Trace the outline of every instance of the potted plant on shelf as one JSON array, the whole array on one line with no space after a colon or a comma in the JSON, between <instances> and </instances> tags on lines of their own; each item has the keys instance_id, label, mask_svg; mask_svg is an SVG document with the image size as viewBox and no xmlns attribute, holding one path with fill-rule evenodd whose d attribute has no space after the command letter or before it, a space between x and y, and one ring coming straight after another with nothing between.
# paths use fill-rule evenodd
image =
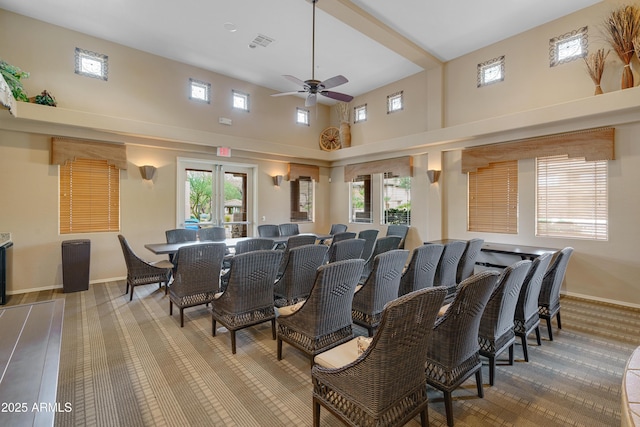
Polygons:
<instances>
[{"instance_id":1,"label":"potted plant on shelf","mask_svg":"<svg viewBox=\"0 0 640 427\"><path fill-rule=\"evenodd\" d=\"M35 103L37 104L56 107L57 106L57 102L54 96L47 91L45 89L41 94L31 98L29 98L30 101Z\"/></svg>"},{"instance_id":2,"label":"potted plant on shelf","mask_svg":"<svg viewBox=\"0 0 640 427\"><path fill-rule=\"evenodd\" d=\"M30 102L22 84L21 79L25 79L29 77L29 73L23 71L19 68L9 64L0 58L0 73L8 85L11 89L14 98L19 101Z\"/></svg>"}]
</instances>

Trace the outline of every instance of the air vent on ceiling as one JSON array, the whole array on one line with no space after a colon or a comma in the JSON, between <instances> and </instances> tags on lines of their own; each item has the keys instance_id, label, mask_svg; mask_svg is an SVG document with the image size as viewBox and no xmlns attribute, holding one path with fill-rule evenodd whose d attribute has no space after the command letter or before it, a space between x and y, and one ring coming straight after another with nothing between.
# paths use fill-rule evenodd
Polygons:
<instances>
[{"instance_id":1,"label":"air vent on ceiling","mask_svg":"<svg viewBox=\"0 0 640 427\"><path fill-rule=\"evenodd\" d=\"M251 44L259 46L266 47L275 40L267 36L260 34L258 34L255 38L251 43Z\"/></svg>"}]
</instances>

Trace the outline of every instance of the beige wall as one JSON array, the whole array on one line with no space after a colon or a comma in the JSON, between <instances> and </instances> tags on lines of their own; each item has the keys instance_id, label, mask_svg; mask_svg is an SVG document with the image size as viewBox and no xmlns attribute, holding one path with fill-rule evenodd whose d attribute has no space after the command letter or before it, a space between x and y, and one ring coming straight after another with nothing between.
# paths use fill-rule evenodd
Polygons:
<instances>
[{"instance_id":1,"label":"beige wall","mask_svg":"<svg viewBox=\"0 0 640 427\"><path fill-rule=\"evenodd\" d=\"M348 185L342 178L345 164L406 155L414 156L414 179L412 185L412 228L406 245L411 249L427 239L483 237L487 240L556 247L571 245L576 249L567 277L566 292L640 306L637 278L640 274L640 264L634 259L634 244L639 238L640 201L636 189L640 172L640 87L618 91L619 79L613 55L602 97L592 97L593 86L580 61L549 69L548 40L587 24L594 49L601 43L595 29L617 0L611 0L452 61L440 69L415 75L356 98L351 106L366 102L373 113L365 124L352 126L353 147L328 154L317 149L317 136L326 125L337 125L335 113L321 106L317 123L310 127L293 126L287 117L304 100L297 98L271 98L267 89L248 87L245 83L0 11L0 36L16 32L30 36L21 38L0 37L3 58L33 73L26 86L32 95L46 88L55 94L61 106L57 109L21 104L17 120L0 110L0 190L4 204L0 212L0 231L12 231L15 243L12 293L61 285L60 244L64 239L89 237L92 241L92 282L125 276L124 262L114 233L66 236L57 235L57 168L48 164L48 142L51 135L75 136L127 143L130 170L122 173L122 231L137 252L153 260L143 243L163 240L164 230L175 227L176 157L215 159L215 145L232 146L235 161L258 165L258 219L265 215L267 223L287 222L290 189L286 180L280 190L273 187L270 175L286 174L286 162L297 159L321 166L316 195L316 223L301 225L303 231L325 232L333 222L348 222ZM515 140L520 138L596 127L616 126L616 160L610 162L610 240L605 242L537 238L534 234L533 160L520 161L520 230L518 235L482 235L466 232L466 176L459 173L460 150L467 146ZM181 86L190 76L207 80L229 92L234 87L252 93L251 121L233 116L234 127L219 127L217 117L232 114L215 100L209 107L184 102ZM108 53L112 67L108 84L72 74L74 46ZM476 64L503 54L507 56L507 78L504 83L476 89ZM388 115L383 111L388 93L404 90L407 102L404 112ZM153 183L143 182L136 167L149 162L160 167ZM442 169L444 173L437 184L427 182L426 169ZM350 231L374 227L386 232L377 219L371 226L349 224ZM127 67L127 79L117 73L122 67ZM67 63L58 58L68 54Z\"/></svg>"}]
</instances>

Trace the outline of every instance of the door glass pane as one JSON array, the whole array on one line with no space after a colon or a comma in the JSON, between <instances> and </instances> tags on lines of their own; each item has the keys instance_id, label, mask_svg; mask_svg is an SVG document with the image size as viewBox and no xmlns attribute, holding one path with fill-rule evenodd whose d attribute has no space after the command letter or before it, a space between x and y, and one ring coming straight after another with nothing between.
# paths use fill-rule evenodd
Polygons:
<instances>
[{"instance_id":1,"label":"door glass pane","mask_svg":"<svg viewBox=\"0 0 640 427\"><path fill-rule=\"evenodd\" d=\"M241 173L225 172L224 177L224 225L227 230L227 234L231 237L247 237L247 173Z\"/></svg>"},{"instance_id":2,"label":"door glass pane","mask_svg":"<svg viewBox=\"0 0 640 427\"><path fill-rule=\"evenodd\" d=\"M212 194L213 172L205 170L187 169L186 171L185 194L188 195L188 203L185 203L185 211L184 215L186 228L196 228L199 226L191 224L205 222L206 223L211 221L212 205Z\"/></svg>"}]
</instances>

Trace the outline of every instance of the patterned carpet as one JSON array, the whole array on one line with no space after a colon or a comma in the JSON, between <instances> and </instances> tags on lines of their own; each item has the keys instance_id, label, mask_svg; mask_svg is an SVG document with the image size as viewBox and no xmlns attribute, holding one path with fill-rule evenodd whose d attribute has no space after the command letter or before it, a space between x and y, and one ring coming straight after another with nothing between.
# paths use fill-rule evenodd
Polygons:
<instances>
[{"instance_id":1,"label":"patterned carpet","mask_svg":"<svg viewBox=\"0 0 640 427\"><path fill-rule=\"evenodd\" d=\"M271 339L270 323L239 331L237 355L231 355L229 334L221 327L216 338L211 336L211 319L206 308L200 307L185 310L185 328L179 328L179 315L168 316L168 298L155 285L137 286L133 302L124 296L124 281L89 286L88 291L65 294L53 291L11 296L9 305L21 304L54 298L66 298L58 397L58 402L71 402L73 411L56 415L55 426L310 426L312 422L310 373L308 358L285 343L282 362L276 360L276 342ZM507 366L505 353L498 362L495 387L488 386L488 366L483 367L485 398L477 398L473 379L454 392L454 415L457 426L612 426L620 424L620 390L622 374L627 358L640 343L640 311L572 298L562 298L563 330L554 329L554 342L547 341L546 328L542 329L543 345L538 347L533 336L529 341L530 363L523 362L521 345L516 345L514 366ZM433 426L446 425L442 394L430 388L429 420ZM320 419L324 427L342 425L323 409ZM420 425L417 417L409 425Z\"/></svg>"}]
</instances>

